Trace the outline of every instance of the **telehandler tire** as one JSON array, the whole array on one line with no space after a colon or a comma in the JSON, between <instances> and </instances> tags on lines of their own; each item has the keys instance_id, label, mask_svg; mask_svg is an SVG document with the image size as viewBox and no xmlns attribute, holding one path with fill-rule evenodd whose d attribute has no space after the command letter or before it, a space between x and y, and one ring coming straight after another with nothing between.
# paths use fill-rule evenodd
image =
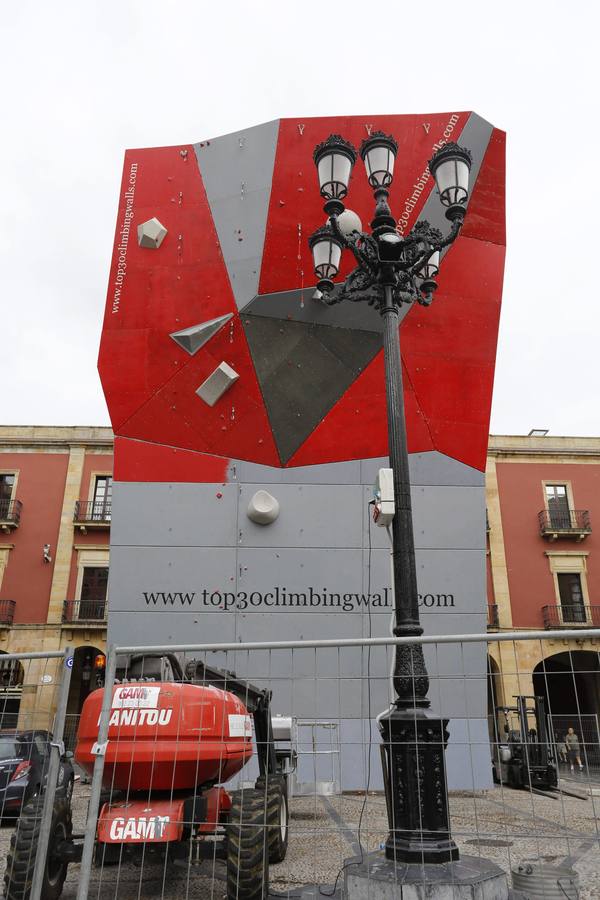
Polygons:
<instances>
[{"instance_id":1,"label":"telehandler tire","mask_svg":"<svg viewBox=\"0 0 600 900\"><path fill-rule=\"evenodd\" d=\"M264 803L265 788L267 795L267 821L269 828L269 862L273 864L280 863L285 859L288 847L289 825L289 810L287 780L284 775L272 775L265 777L261 776L256 782L256 790L262 794Z\"/></svg>"},{"instance_id":2,"label":"telehandler tire","mask_svg":"<svg viewBox=\"0 0 600 900\"><path fill-rule=\"evenodd\" d=\"M4 877L5 889L4 900L29 900L32 884L35 862L38 850L43 803L43 796L38 796L24 807L18 820L11 840ZM71 837L72 829L71 809L66 800L58 798L55 803L51 824L50 837L41 893L42 900L57 900L61 895L69 863L57 856L58 845Z\"/></svg>"},{"instance_id":3,"label":"telehandler tire","mask_svg":"<svg viewBox=\"0 0 600 900\"><path fill-rule=\"evenodd\" d=\"M233 792L231 796L232 802L227 829L227 854L226 858L227 880L227 900L266 900L268 894L269 878L269 861L268 828L264 798L264 793L252 789Z\"/></svg>"}]
</instances>

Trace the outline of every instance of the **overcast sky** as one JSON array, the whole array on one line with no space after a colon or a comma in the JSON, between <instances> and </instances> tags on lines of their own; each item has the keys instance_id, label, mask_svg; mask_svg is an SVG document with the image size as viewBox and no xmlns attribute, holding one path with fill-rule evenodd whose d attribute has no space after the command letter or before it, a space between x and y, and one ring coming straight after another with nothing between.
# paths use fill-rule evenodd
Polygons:
<instances>
[{"instance_id":1,"label":"overcast sky","mask_svg":"<svg viewBox=\"0 0 600 900\"><path fill-rule=\"evenodd\" d=\"M0 424L110 424L96 368L124 149L193 142L280 117L473 110L507 132L508 251L491 430L496 433L527 433L531 427L548 427L553 434L599 435L600 364L597 210L599 206L598 6L591 2L413 2L241 0L57 2L20 2L2 4L2 142L1 289Z\"/></svg>"}]
</instances>

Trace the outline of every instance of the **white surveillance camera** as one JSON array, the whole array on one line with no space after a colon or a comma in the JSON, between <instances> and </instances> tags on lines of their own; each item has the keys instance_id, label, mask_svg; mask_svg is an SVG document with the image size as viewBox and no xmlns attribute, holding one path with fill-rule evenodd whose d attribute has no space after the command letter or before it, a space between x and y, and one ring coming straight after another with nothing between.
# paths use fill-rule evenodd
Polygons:
<instances>
[{"instance_id":1,"label":"white surveillance camera","mask_svg":"<svg viewBox=\"0 0 600 900\"><path fill-rule=\"evenodd\" d=\"M45 563L49 563L53 560L50 554L50 544L45 544L43 548L43 559Z\"/></svg>"}]
</instances>

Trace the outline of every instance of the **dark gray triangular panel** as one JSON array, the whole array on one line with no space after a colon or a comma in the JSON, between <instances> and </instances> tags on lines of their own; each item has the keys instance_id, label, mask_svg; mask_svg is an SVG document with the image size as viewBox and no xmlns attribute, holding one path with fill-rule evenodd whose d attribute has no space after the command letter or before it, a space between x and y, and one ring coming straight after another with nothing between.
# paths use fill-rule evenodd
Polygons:
<instances>
[{"instance_id":1,"label":"dark gray triangular panel","mask_svg":"<svg viewBox=\"0 0 600 900\"><path fill-rule=\"evenodd\" d=\"M170 334L171 337L187 352L191 355L195 354L224 324L232 318L233 312L220 317L195 325L189 327Z\"/></svg>"},{"instance_id":2,"label":"dark gray triangular panel","mask_svg":"<svg viewBox=\"0 0 600 900\"><path fill-rule=\"evenodd\" d=\"M381 333L383 332L383 321L378 311L367 303L346 301L329 307L319 300L312 299L316 289L314 286L306 288L261 295L256 296L241 312L242 317L247 314L334 327ZM410 305L404 305L400 310L400 322L410 309Z\"/></svg>"},{"instance_id":3,"label":"dark gray triangular panel","mask_svg":"<svg viewBox=\"0 0 600 900\"><path fill-rule=\"evenodd\" d=\"M382 338L378 332L354 330L245 314L242 320L275 440L282 463L287 462L382 347Z\"/></svg>"}]
</instances>

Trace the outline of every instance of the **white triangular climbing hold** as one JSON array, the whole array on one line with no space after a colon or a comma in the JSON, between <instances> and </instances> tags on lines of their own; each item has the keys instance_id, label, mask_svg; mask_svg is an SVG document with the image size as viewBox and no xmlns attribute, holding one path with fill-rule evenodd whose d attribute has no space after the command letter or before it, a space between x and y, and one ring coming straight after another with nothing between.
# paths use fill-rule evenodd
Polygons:
<instances>
[{"instance_id":1,"label":"white triangular climbing hold","mask_svg":"<svg viewBox=\"0 0 600 900\"><path fill-rule=\"evenodd\" d=\"M191 355L195 354L221 327L233 317L233 313L227 314L207 321L178 331L170 334L171 338L177 342L179 346Z\"/></svg>"}]
</instances>

